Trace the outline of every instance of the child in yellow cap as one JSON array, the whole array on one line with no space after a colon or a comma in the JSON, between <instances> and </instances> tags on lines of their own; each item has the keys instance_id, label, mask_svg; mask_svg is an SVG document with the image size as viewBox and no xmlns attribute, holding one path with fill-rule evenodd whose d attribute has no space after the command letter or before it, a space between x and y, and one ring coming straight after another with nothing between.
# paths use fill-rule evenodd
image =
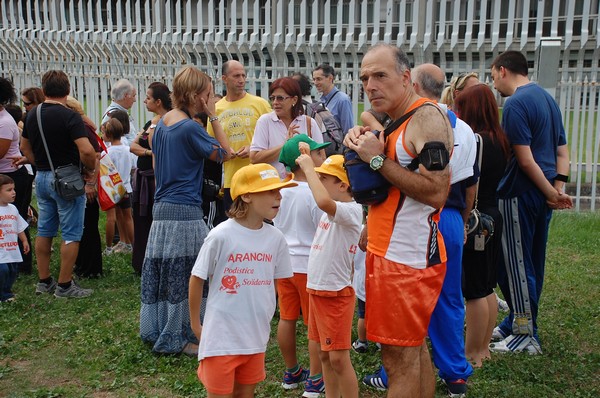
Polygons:
<instances>
[{"instance_id":1,"label":"child in yellow cap","mask_svg":"<svg viewBox=\"0 0 600 398\"><path fill-rule=\"evenodd\" d=\"M275 218L279 209L281 198L280 189L298 185L291 181L292 175L282 181L276 169L269 164L254 164L239 169L232 178L231 195L233 202L229 212L230 218L210 231L205 240L192 270L189 287L189 303L191 327L199 341L198 357L200 362L197 373L208 392L208 398L218 395L253 396L256 384L265 379L265 353L270 332L270 322L275 311L275 280L293 276L287 244L283 235L279 230L262 220ZM209 292L206 302L206 310L203 322L199 319L204 283L208 278Z\"/></svg>"},{"instance_id":2,"label":"child in yellow cap","mask_svg":"<svg viewBox=\"0 0 600 398\"><path fill-rule=\"evenodd\" d=\"M322 368L327 395L348 398L358 398L358 382L350 359L351 333L355 301L355 293L352 287L353 259L358 244L362 221L362 207L353 200L347 175L343 166L344 160L343 155L333 155L327 158L320 167L315 168L305 144L300 143L301 154L296 161L305 174L310 188L318 206L325 213L320 220L312 245L308 262L307 290L309 294L309 326L308 335L310 340L316 341L320 344Z\"/></svg>"}]
</instances>

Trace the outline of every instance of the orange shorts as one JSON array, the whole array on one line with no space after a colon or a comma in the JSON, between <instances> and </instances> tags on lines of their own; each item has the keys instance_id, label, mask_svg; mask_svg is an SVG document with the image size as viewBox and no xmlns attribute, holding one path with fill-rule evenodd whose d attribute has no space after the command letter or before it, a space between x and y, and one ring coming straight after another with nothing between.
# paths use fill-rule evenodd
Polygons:
<instances>
[{"instance_id":1,"label":"orange shorts","mask_svg":"<svg viewBox=\"0 0 600 398\"><path fill-rule=\"evenodd\" d=\"M366 298L365 322L368 340L395 346L420 346L426 336L431 315L436 305L443 283L446 271L446 264L442 263L425 269L416 269L402 264L398 264L368 252L366 262L366 278L365 282Z\"/></svg>"},{"instance_id":2,"label":"orange shorts","mask_svg":"<svg viewBox=\"0 0 600 398\"><path fill-rule=\"evenodd\" d=\"M229 355L210 357L205 358L200 361L197 372L198 377L205 387L207 391L213 394L225 395L234 393L234 383L251 385L259 383L264 380L266 376L265 369L265 353L258 353L249 355Z\"/></svg>"},{"instance_id":3,"label":"orange shorts","mask_svg":"<svg viewBox=\"0 0 600 398\"><path fill-rule=\"evenodd\" d=\"M285 320L291 320L296 321L300 315L300 311L301 311L304 323L306 326L308 324L309 310L309 303L308 294L306 290L307 280L307 274L299 273L294 273L293 277L284 279L277 280L277 286L278 300L280 312L280 319Z\"/></svg>"},{"instance_id":4,"label":"orange shorts","mask_svg":"<svg viewBox=\"0 0 600 398\"><path fill-rule=\"evenodd\" d=\"M355 293L352 287L348 287L339 292L344 295L332 296L326 296L309 294L309 305L310 307L308 329L308 339L315 341L320 342L322 351L347 350L351 349L351 336L352 326L355 304Z\"/></svg>"}]
</instances>

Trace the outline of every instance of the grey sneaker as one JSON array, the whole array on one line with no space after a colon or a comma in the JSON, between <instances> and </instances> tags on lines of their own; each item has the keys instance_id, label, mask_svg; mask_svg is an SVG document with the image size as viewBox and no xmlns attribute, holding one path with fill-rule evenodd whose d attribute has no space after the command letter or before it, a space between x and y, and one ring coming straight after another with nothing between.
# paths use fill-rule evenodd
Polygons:
<instances>
[{"instance_id":1,"label":"grey sneaker","mask_svg":"<svg viewBox=\"0 0 600 398\"><path fill-rule=\"evenodd\" d=\"M132 246L133 245L120 242L116 245L112 247L112 253L126 254L130 254L132 251Z\"/></svg>"},{"instance_id":2,"label":"grey sneaker","mask_svg":"<svg viewBox=\"0 0 600 398\"><path fill-rule=\"evenodd\" d=\"M50 283L48 284L42 282L38 282L36 286L36 290L34 294L39 295L46 293L51 294L56 290L57 284L56 280L52 279Z\"/></svg>"},{"instance_id":3,"label":"grey sneaker","mask_svg":"<svg viewBox=\"0 0 600 398\"><path fill-rule=\"evenodd\" d=\"M57 286L55 291L54 296L58 298L84 298L89 296L93 293L93 289L84 289L79 286L73 279L70 287L65 289L59 286Z\"/></svg>"}]
</instances>

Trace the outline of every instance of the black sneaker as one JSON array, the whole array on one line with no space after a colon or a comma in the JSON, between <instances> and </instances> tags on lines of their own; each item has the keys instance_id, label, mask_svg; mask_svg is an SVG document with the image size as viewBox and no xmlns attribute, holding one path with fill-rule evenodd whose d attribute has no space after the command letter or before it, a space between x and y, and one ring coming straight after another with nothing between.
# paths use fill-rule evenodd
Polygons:
<instances>
[{"instance_id":1,"label":"black sneaker","mask_svg":"<svg viewBox=\"0 0 600 398\"><path fill-rule=\"evenodd\" d=\"M352 349L356 352L360 354L363 354L367 352L368 350L368 342L364 342L358 339L352 343Z\"/></svg>"},{"instance_id":2,"label":"black sneaker","mask_svg":"<svg viewBox=\"0 0 600 398\"><path fill-rule=\"evenodd\" d=\"M446 385L448 394L449 397L458 398L462 398L466 396L467 389L467 385L466 380L462 379L452 380L448 380L442 379L442 382Z\"/></svg>"}]
</instances>

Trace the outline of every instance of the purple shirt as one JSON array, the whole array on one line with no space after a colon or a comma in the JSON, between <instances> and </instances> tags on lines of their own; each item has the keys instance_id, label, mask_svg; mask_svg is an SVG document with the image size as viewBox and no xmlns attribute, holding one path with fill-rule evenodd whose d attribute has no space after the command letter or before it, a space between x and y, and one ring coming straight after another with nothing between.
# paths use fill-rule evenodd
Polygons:
<instances>
[{"instance_id":1,"label":"purple shirt","mask_svg":"<svg viewBox=\"0 0 600 398\"><path fill-rule=\"evenodd\" d=\"M4 109L0 112L0 139L10 140L10 146L5 156L0 161L0 173L10 173L15 171L19 168L14 167L10 158L22 155L21 154L19 148L19 132L18 127L12 116Z\"/></svg>"}]
</instances>

